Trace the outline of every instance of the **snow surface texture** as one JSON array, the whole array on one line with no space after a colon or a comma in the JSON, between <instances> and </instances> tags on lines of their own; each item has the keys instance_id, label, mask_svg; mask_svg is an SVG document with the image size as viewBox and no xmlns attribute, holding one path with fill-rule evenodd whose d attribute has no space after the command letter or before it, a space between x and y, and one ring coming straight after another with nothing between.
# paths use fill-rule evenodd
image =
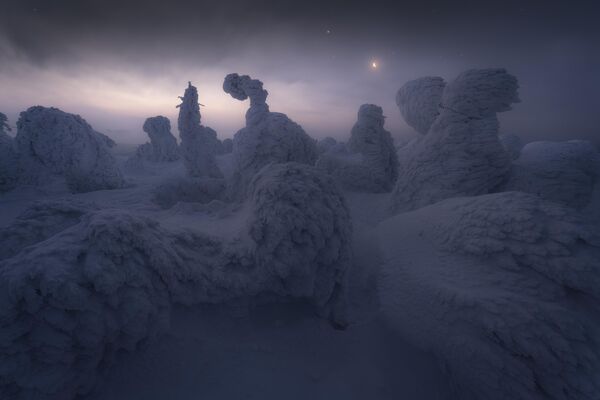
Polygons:
<instances>
[{"instance_id":1,"label":"snow surface texture","mask_svg":"<svg viewBox=\"0 0 600 400\"><path fill-rule=\"evenodd\" d=\"M350 138L346 146L348 153L343 152L337 147L337 143L326 143L327 148L317 162L317 166L333 176L347 189L356 191L377 192L386 192L391 190L398 175L398 159L391 134L383 128L384 120L383 111L381 107L371 104L363 104L358 110L358 120L352 129Z\"/></svg>"},{"instance_id":2,"label":"snow surface texture","mask_svg":"<svg viewBox=\"0 0 600 400\"><path fill-rule=\"evenodd\" d=\"M505 190L516 190L536 194L546 199L580 209L588 205L595 187L599 179L600 169L600 155L593 144L587 141L547 142L531 142L523 147L520 156L514 163L511 176L506 185Z\"/></svg>"},{"instance_id":3,"label":"snow surface texture","mask_svg":"<svg viewBox=\"0 0 600 400\"><path fill-rule=\"evenodd\" d=\"M236 133L233 140L233 147L234 169L231 185L233 197L238 199L245 198L248 183L261 168L270 163L296 162L313 165L317 158L316 141L306 134L302 127L289 119L285 114L270 112L266 100L268 93L264 88L261 81L253 79L246 75L241 76L235 73L226 75L223 86L224 91L236 99L243 100L250 98L250 107L246 113L246 126Z\"/></svg>"},{"instance_id":4,"label":"snow surface texture","mask_svg":"<svg viewBox=\"0 0 600 400\"><path fill-rule=\"evenodd\" d=\"M423 135L427 133L433 123L440 113L439 108L446 83L442 77L423 77L405 83L398 91L396 97L396 103L399 108L402 115L407 124Z\"/></svg>"},{"instance_id":5,"label":"snow surface texture","mask_svg":"<svg viewBox=\"0 0 600 400\"><path fill-rule=\"evenodd\" d=\"M58 109L35 106L20 114L20 118L17 124L18 131L15 140L16 148L19 158L20 174L19 179L29 183L41 183L50 175L59 175L64 177L70 189L75 192L85 192L97 190L118 188L123 186L124 180L106 144L106 140L101 138L84 119L77 115L69 114Z\"/></svg>"},{"instance_id":6,"label":"snow surface texture","mask_svg":"<svg viewBox=\"0 0 600 400\"><path fill-rule=\"evenodd\" d=\"M181 202L208 203L213 200L225 200L225 193L226 185L223 179L184 177L173 177L159 184L153 189L152 198L153 202L163 208L168 209Z\"/></svg>"},{"instance_id":7,"label":"snow surface texture","mask_svg":"<svg viewBox=\"0 0 600 400\"><path fill-rule=\"evenodd\" d=\"M152 219L116 209L97 210L95 206L66 201L36 205L22 215L11 225L1 230L0 237L14 239L1 247L0 278L0 397L15 399L72 399L90 392L97 383L98 376L109 369L118 351L132 351L168 328L171 305L176 304L220 303L233 299L259 295L280 296L307 299L322 313L338 323L344 323L344 295L345 273L351 257L350 245L352 234L350 218L343 198L330 178L312 167L295 163L266 165L253 179L248 204L251 217L237 237L224 240L191 230L168 230Z\"/></svg>"},{"instance_id":8,"label":"snow surface texture","mask_svg":"<svg viewBox=\"0 0 600 400\"><path fill-rule=\"evenodd\" d=\"M6 132L11 130L11 129L7 122L8 120L6 116L2 113L0 113L0 193L12 189L16 185L18 172L18 159L13 138Z\"/></svg>"},{"instance_id":9,"label":"snow surface texture","mask_svg":"<svg viewBox=\"0 0 600 400\"><path fill-rule=\"evenodd\" d=\"M403 336L436 355L455 384L459 399L562 399L597 399L600 392L600 302L600 231L574 210L541 199L534 195L517 192L506 192L467 198L454 198L408 213L401 214L382 223L379 230L385 261L380 286L382 308L385 316Z\"/></svg>"},{"instance_id":10,"label":"snow surface texture","mask_svg":"<svg viewBox=\"0 0 600 400\"><path fill-rule=\"evenodd\" d=\"M503 69L466 70L445 88L440 107L440 114L433 123L428 133L403 148L397 183L392 193L392 212L402 212L418 208L451 197L485 194L494 191L505 180L510 168L510 158L500 142L498 136L499 123L496 114L510 109L510 104L519 101L517 92L518 86L516 78L509 74Z\"/></svg>"},{"instance_id":11,"label":"snow surface texture","mask_svg":"<svg viewBox=\"0 0 600 400\"><path fill-rule=\"evenodd\" d=\"M521 151L524 146L520 137L516 135L512 134L502 134L504 135L499 135L499 139L506 152L507 152L512 160L515 160L519 158Z\"/></svg>"},{"instance_id":12,"label":"snow surface texture","mask_svg":"<svg viewBox=\"0 0 600 400\"><path fill-rule=\"evenodd\" d=\"M182 98L182 102L178 107L180 108L178 120L178 126L181 142L180 149L184 164L190 176L194 177L211 178L223 178L222 174L218 167L215 159L219 144L216 133L213 129L204 126L200 124L201 119L197 89L189 83Z\"/></svg>"}]
</instances>

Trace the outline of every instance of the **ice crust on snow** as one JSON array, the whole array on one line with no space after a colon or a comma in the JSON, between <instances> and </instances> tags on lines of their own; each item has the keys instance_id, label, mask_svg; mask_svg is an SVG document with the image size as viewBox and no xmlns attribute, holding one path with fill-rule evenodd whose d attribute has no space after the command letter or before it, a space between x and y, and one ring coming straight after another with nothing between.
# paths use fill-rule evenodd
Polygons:
<instances>
[{"instance_id":1,"label":"ice crust on snow","mask_svg":"<svg viewBox=\"0 0 600 400\"><path fill-rule=\"evenodd\" d=\"M183 101L179 106L178 127L181 141L180 146L181 155L188 174L193 177L210 178L222 178L223 176L217 165L215 158L219 144L216 133L213 129L201 125L201 118L197 88L193 86L190 81L184 93L184 96L179 98Z\"/></svg>"},{"instance_id":2,"label":"ice crust on snow","mask_svg":"<svg viewBox=\"0 0 600 400\"><path fill-rule=\"evenodd\" d=\"M546 141L529 143L521 150L519 158L514 161L510 176L504 190L516 190L536 194L545 199L580 209L588 205L595 187L599 180L600 168L600 155L593 144L587 141L550 142Z\"/></svg>"},{"instance_id":3,"label":"ice crust on snow","mask_svg":"<svg viewBox=\"0 0 600 400\"><path fill-rule=\"evenodd\" d=\"M66 113L58 109L35 106L21 113L17 126L18 130L15 139L16 150L19 158L19 179L26 182L37 183L41 182L50 175L58 175L64 177L70 189L75 192L85 192L106 189L115 189L123 186L124 180L106 144L106 140L99 136L81 116Z\"/></svg>"},{"instance_id":4,"label":"ice crust on snow","mask_svg":"<svg viewBox=\"0 0 600 400\"><path fill-rule=\"evenodd\" d=\"M217 238L191 230L168 230L153 220L124 210L112 209L97 210L92 206L70 202L39 204L24 213L16 222L0 231L0 237L12 237L14 243L3 243L0 264L0 352L1 356L0 393L3 398L70 399L89 393L97 383L97 378L111 366L118 351L132 351L167 329L171 305L176 304L221 303L232 299L261 295L279 296L308 299L322 313L339 322L343 322L345 272L351 257L352 228L344 199L330 178L312 167L296 163L268 164L254 177L246 206L251 212L246 225L235 238Z\"/></svg>"},{"instance_id":5,"label":"ice crust on snow","mask_svg":"<svg viewBox=\"0 0 600 400\"><path fill-rule=\"evenodd\" d=\"M302 127L291 120L285 114L270 112L266 100L268 93L263 87L262 82L245 75L240 76L236 72L226 76L223 85L224 91L236 99L241 100L250 99L250 106L246 113L246 126L236 133L233 140L233 148L234 170L231 185L233 198L243 198L246 194L248 183L261 168L270 163L296 162L313 165L317 158L316 141L306 134Z\"/></svg>"},{"instance_id":6,"label":"ice crust on snow","mask_svg":"<svg viewBox=\"0 0 600 400\"><path fill-rule=\"evenodd\" d=\"M510 109L510 104L519 101L517 92L518 86L517 79L502 69L467 70L445 87L440 106L440 113L426 135L412 142L403 149L397 182L392 194L392 212L402 212L418 208L450 197L485 194L494 191L506 178L510 168L510 158L500 142L498 136L499 123L496 114Z\"/></svg>"},{"instance_id":7,"label":"ice crust on snow","mask_svg":"<svg viewBox=\"0 0 600 400\"><path fill-rule=\"evenodd\" d=\"M379 239L385 255L380 292L383 313L402 336L435 354L444 366L457 390L456 398L465 399L595 399L600 391L599 301L600 297L600 231L574 210L521 192L505 192L474 197L449 199L409 213L402 214L385 221L379 228Z\"/></svg>"},{"instance_id":8,"label":"ice crust on snow","mask_svg":"<svg viewBox=\"0 0 600 400\"><path fill-rule=\"evenodd\" d=\"M446 83L443 78L430 76L413 80L406 83L398 90L396 97L396 103L399 108L402 115L407 124L423 135L427 133L433 123L440 113L439 107L440 107L442 96Z\"/></svg>"},{"instance_id":9,"label":"ice crust on snow","mask_svg":"<svg viewBox=\"0 0 600 400\"><path fill-rule=\"evenodd\" d=\"M383 111L381 107L371 104L363 104L358 110L358 119L352 129L350 138L344 148L340 148L336 142L320 145L326 146L316 164L321 169L334 176L345 188L356 191L377 192L391 191L398 174L398 159L391 134L383 128L384 120Z\"/></svg>"}]
</instances>

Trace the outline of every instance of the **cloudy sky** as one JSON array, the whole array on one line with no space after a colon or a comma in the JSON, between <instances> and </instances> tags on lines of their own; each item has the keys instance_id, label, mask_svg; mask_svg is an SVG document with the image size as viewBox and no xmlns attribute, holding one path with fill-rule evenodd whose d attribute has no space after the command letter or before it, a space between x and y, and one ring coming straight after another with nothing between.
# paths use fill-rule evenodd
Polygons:
<instances>
[{"instance_id":1,"label":"cloudy sky","mask_svg":"<svg viewBox=\"0 0 600 400\"><path fill-rule=\"evenodd\" d=\"M245 102L239 102L221 91L224 75L236 71L262 80L270 94L268 100L272 110L286 113L315 137L347 136L362 103L380 104L388 118L385 126L396 136L411 136L412 130L403 122L394 103L395 92L407 80L426 75L439 75L449 80L465 68L504 67L519 78L522 103L501 116L502 132L520 134L527 140L586 138L600 144L600 102L596 93L600 88L600 28L597 1L527 1L419 0L415 2L363 0L304 2L284 0L275 1L87 0L0 0L0 110L8 115L14 125L19 112L34 104L53 106L84 116L95 128L122 142L144 142L141 126L146 117L161 114L176 119L178 100L189 80L199 88L204 124L216 129L220 137L231 137L244 123Z\"/></svg>"}]
</instances>

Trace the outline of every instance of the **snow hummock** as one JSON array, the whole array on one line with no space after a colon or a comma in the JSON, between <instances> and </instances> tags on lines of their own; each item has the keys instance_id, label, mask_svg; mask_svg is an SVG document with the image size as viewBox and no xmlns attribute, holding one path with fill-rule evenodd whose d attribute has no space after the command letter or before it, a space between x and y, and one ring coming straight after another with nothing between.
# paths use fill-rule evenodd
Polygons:
<instances>
[{"instance_id":1,"label":"snow hummock","mask_svg":"<svg viewBox=\"0 0 600 400\"><path fill-rule=\"evenodd\" d=\"M600 392L600 321L598 317L600 309L600 231L574 210L541 199L534 195L516 192L507 192L467 198L453 198L383 221L378 230L385 261L380 282L380 293L383 313L401 336L436 355L458 391L452 398L469 399L594 399Z\"/></svg>"},{"instance_id":2,"label":"snow hummock","mask_svg":"<svg viewBox=\"0 0 600 400\"><path fill-rule=\"evenodd\" d=\"M565 142L554 142L544 141L528 143L521 151L519 158L514 161L511 175L505 186L505 190L517 190L538 195L543 198L576 208L583 208L589 204L594 188L598 184L600 176L600 154L590 141L574 140Z\"/></svg>"},{"instance_id":3,"label":"snow hummock","mask_svg":"<svg viewBox=\"0 0 600 400\"><path fill-rule=\"evenodd\" d=\"M357 121L352 129L350 138L345 146L341 147L337 142L320 142L321 155L316 164L319 168L334 176L341 185L349 190L373 192L385 192L391 190L398 175L398 160L393 140L390 133L384 129L384 118L382 108L372 104L364 104L359 108Z\"/></svg>"},{"instance_id":4,"label":"snow hummock","mask_svg":"<svg viewBox=\"0 0 600 400\"><path fill-rule=\"evenodd\" d=\"M257 172L264 166L270 163L296 162L313 165L317 157L316 141L306 134L302 127L291 120L285 114L270 112L266 100L268 93L263 87L262 82L245 75L240 76L236 72L226 76L223 85L224 91L236 99L241 100L250 99L250 106L246 113L246 126L236 133L233 140L233 151L234 169L231 185L234 197L243 198L246 194L248 183Z\"/></svg>"},{"instance_id":5,"label":"snow hummock","mask_svg":"<svg viewBox=\"0 0 600 400\"><path fill-rule=\"evenodd\" d=\"M400 160L399 176L392 194L391 208L395 212L409 211L451 197L485 194L493 191L505 180L510 168L510 158L500 142L498 136L499 123L496 114L510 109L510 104L519 101L517 93L518 86L516 78L502 69L467 70L445 87L440 106L440 113L433 123L428 133L403 148Z\"/></svg>"},{"instance_id":6,"label":"snow hummock","mask_svg":"<svg viewBox=\"0 0 600 400\"><path fill-rule=\"evenodd\" d=\"M124 186L124 180L108 147L106 139L100 137L85 120L77 115L66 113L56 108L47 108L36 105L21 113L17 126L18 130L15 140L20 165L19 177L21 181L39 184L45 181L49 176L56 175L64 177L69 188L75 192L84 192L105 189L114 189Z\"/></svg>"},{"instance_id":7,"label":"snow hummock","mask_svg":"<svg viewBox=\"0 0 600 400\"><path fill-rule=\"evenodd\" d=\"M351 259L351 222L343 197L331 179L313 167L296 163L268 164L253 179L247 204L242 208L249 211L247 222L233 237L216 237L194 229L166 228L155 220L123 209L97 209L94 205L68 201L35 204L6 228L0 229L0 237L5 238L0 249L0 351L1 365L0 394L19 399L70 399L89 393L97 383L97 378L111 366L118 352L134 350L167 329L172 305L214 304L251 296L289 297L308 300L322 314L338 324L345 324L345 273Z\"/></svg>"},{"instance_id":8,"label":"snow hummock","mask_svg":"<svg viewBox=\"0 0 600 400\"><path fill-rule=\"evenodd\" d=\"M418 132L424 135L428 132L431 126L440 113L439 108L446 83L443 78L430 76L409 81L402 86L398 91L396 97L396 103L400 110L401 114L408 125L412 127Z\"/></svg>"},{"instance_id":9,"label":"snow hummock","mask_svg":"<svg viewBox=\"0 0 600 400\"><path fill-rule=\"evenodd\" d=\"M223 178L222 174L217 165L215 158L217 152L218 142L216 133L213 129L201 125L201 118L197 90L190 82L184 93L184 96L179 98L183 101L178 107L180 108L178 120L178 127L181 141L180 146L180 150L184 163L189 175L193 177L214 178Z\"/></svg>"}]
</instances>

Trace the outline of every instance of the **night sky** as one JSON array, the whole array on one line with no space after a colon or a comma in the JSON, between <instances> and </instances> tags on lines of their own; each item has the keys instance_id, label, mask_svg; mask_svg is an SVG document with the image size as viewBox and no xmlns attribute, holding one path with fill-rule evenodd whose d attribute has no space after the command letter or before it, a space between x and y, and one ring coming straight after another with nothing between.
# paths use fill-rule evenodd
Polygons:
<instances>
[{"instance_id":1,"label":"night sky","mask_svg":"<svg viewBox=\"0 0 600 400\"><path fill-rule=\"evenodd\" d=\"M145 142L141 127L146 117L162 114L171 118L175 134L178 98L189 80L198 87L204 124L215 128L221 138L230 137L243 125L247 103L235 100L221 90L224 75L233 71L263 80L271 110L286 113L314 137L347 137L361 103L381 104L387 117L386 127L397 137L414 134L403 121L394 102L396 90L407 80L427 75L438 75L450 80L465 68L504 67L519 78L521 103L501 116L502 132L519 134L527 141L584 138L600 143L600 27L597 1L417 1L413 2L347 1L322 2L262 1L204 1L48 0L0 0L0 111L6 113L14 126L19 112L32 105L54 106L84 116L94 127L121 142Z\"/></svg>"}]
</instances>

